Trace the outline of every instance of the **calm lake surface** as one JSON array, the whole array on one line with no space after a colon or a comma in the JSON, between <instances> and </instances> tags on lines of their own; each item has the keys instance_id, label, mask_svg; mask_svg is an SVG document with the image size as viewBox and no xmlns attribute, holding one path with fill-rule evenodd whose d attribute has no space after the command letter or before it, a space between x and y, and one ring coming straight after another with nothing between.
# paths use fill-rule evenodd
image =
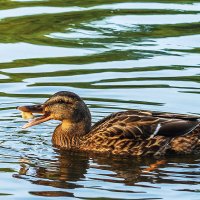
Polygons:
<instances>
[{"instance_id":1,"label":"calm lake surface","mask_svg":"<svg viewBox=\"0 0 200 200\"><path fill-rule=\"evenodd\" d=\"M162 0L158 1L100 0L0 0L0 135L0 200L31 199L92 199L96 200L111 199L131 199L150 200L157 199L200 200L200 156L174 156L164 157L161 161L151 157L137 158L130 158L89 155L85 153L62 152L52 147L51 136L58 121L49 122L25 130L21 128L25 123L16 109L18 105L42 103L53 93L63 90L70 90L80 95L86 102L91 110L94 122L111 113L129 109L143 109L184 113L200 114L200 0ZM157 161L163 163L152 170L144 170Z\"/></svg>"}]
</instances>

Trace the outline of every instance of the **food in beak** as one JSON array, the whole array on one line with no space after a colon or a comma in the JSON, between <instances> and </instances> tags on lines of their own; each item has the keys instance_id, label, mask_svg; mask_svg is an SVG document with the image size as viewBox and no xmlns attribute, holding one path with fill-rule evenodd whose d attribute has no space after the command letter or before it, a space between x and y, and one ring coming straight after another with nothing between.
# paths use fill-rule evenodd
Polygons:
<instances>
[{"instance_id":1,"label":"food in beak","mask_svg":"<svg viewBox=\"0 0 200 200\"><path fill-rule=\"evenodd\" d=\"M33 120L32 120L23 126L22 128L26 128L37 125L38 124L42 123L51 119L51 116L50 115L43 112L43 106L42 104L40 105L24 106L20 106L16 108L22 112L22 118L25 119L33 119ZM43 114L43 115L34 119L32 118L34 118L33 114L31 113L38 113Z\"/></svg>"},{"instance_id":2,"label":"food in beak","mask_svg":"<svg viewBox=\"0 0 200 200\"><path fill-rule=\"evenodd\" d=\"M22 111L21 114L23 119L27 120L35 118L34 117L34 115L30 112L26 112Z\"/></svg>"},{"instance_id":3,"label":"food in beak","mask_svg":"<svg viewBox=\"0 0 200 200\"><path fill-rule=\"evenodd\" d=\"M34 126L41 123L45 122L52 119L50 115L44 115L40 117L38 117L32 120L26 124L21 128L25 129L28 128L32 126Z\"/></svg>"}]
</instances>

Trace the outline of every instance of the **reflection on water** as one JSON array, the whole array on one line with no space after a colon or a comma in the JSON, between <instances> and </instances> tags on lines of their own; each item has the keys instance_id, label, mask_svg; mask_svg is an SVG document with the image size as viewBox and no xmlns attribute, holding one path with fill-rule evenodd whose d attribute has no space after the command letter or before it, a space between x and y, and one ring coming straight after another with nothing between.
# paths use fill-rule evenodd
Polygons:
<instances>
[{"instance_id":1,"label":"reflection on water","mask_svg":"<svg viewBox=\"0 0 200 200\"><path fill-rule=\"evenodd\" d=\"M76 196L80 197L91 198L105 197L109 198L116 197L119 199L126 197L128 199L135 199L140 198L144 199L157 198L165 198L165 194L159 191L161 189L165 191L170 190L174 190L170 195L176 195L177 191L182 191L183 199L187 199L192 194L188 194L188 191L193 192L198 192L199 176L199 162L194 160L198 157L183 157L175 158L169 157L164 160L163 165L159 166L152 171L146 172L145 169L157 160L150 158L137 158L133 159L114 157L105 157L69 152L59 152L54 160L46 159L39 159L36 163L32 163L28 158L21 160L23 162L19 171L13 174L13 177L25 180L40 186L37 191L32 190L28 193L41 196L63 196L72 197ZM50 190L43 186L54 187L54 191ZM193 186L188 190L187 185L191 184Z\"/></svg>"},{"instance_id":2,"label":"reflection on water","mask_svg":"<svg viewBox=\"0 0 200 200\"><path fill-rule=\"evenodd\" d=\"M102 1L26 0L7 0L0 3L0 132L1 136L0 145L0 182L1 186L0 195L4 199L48 199L46 197L76 199L153 199L198 199L200 190L199 186L200 172L199 156L181 156L168 157L157 160L153 158L133 158L111 157L75 152L61 152L51 146L51 134L58 122L50 122L25 130L20 129L24 122L15 108L20 105L43 102L49 95L61 90L70 90L82 96L92 111L93 123L112 112L134 108L183 113L200 113L199 107L200 81L199 75L200 59L200 4L198 0L152 1L124 1L120 0Z\"/></svg>"}]
</instances>

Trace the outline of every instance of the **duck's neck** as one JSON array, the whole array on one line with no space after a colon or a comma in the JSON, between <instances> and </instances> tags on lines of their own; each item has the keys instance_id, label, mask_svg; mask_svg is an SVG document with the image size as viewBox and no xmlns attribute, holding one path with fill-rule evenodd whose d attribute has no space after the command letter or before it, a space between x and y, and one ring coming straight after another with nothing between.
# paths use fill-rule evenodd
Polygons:
<instances>
[{"instance_id":1,"label":"duck's neck","mask_svg":"<svg viewBox=\"0 0 200 200\"><path fill-rule=\"evenodd\" d=\"M82 138L90 131L91 127L91 123L89 120L87 123L83 121L80 121L75 123L68 120L63 120L61 124L55 129L52 139L53 144L58 147L69 149L74 149L79 148L81 141Z\"/></svg>"}]
</instances>

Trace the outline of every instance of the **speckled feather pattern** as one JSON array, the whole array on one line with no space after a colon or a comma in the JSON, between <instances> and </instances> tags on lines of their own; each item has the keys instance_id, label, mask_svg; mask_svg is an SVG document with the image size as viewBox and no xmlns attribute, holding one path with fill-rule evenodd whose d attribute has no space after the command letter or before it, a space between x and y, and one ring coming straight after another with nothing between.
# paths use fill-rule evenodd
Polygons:
<instances>
[{"instance_id":1,"label":"speckled feather pattern","mask_svg":"<svg viewBox=\"0 0 200 200\"><path fill-rule=\"evenodd\" d=\"M185 115L173 114L166 113L166 119L164 113L151 112L147 111L133 110L134 111L121 112L113 114L105 118L93 126L92 130L90 132L82 141L80 148L82 150L90 150L97 152L105 152L113 154L128 155L142 155L155 154L159 153L162 147L166 146L164 150L163 148L161 154L172 153L192 153L200 144L200 129L198 125L194 127L192 122L196 120L195 116L189 116ZM171 141L169 143L169 137L164 136L160 135L151 136L155 131L159 123L165 124L174 122L178 122L182 123L183 120L189 123L191 122L194 129L193 131L191 127L191 132L183 136L170 137ZM184 135L185 128L183 132Z\"/></svg>"}]
</instances>

